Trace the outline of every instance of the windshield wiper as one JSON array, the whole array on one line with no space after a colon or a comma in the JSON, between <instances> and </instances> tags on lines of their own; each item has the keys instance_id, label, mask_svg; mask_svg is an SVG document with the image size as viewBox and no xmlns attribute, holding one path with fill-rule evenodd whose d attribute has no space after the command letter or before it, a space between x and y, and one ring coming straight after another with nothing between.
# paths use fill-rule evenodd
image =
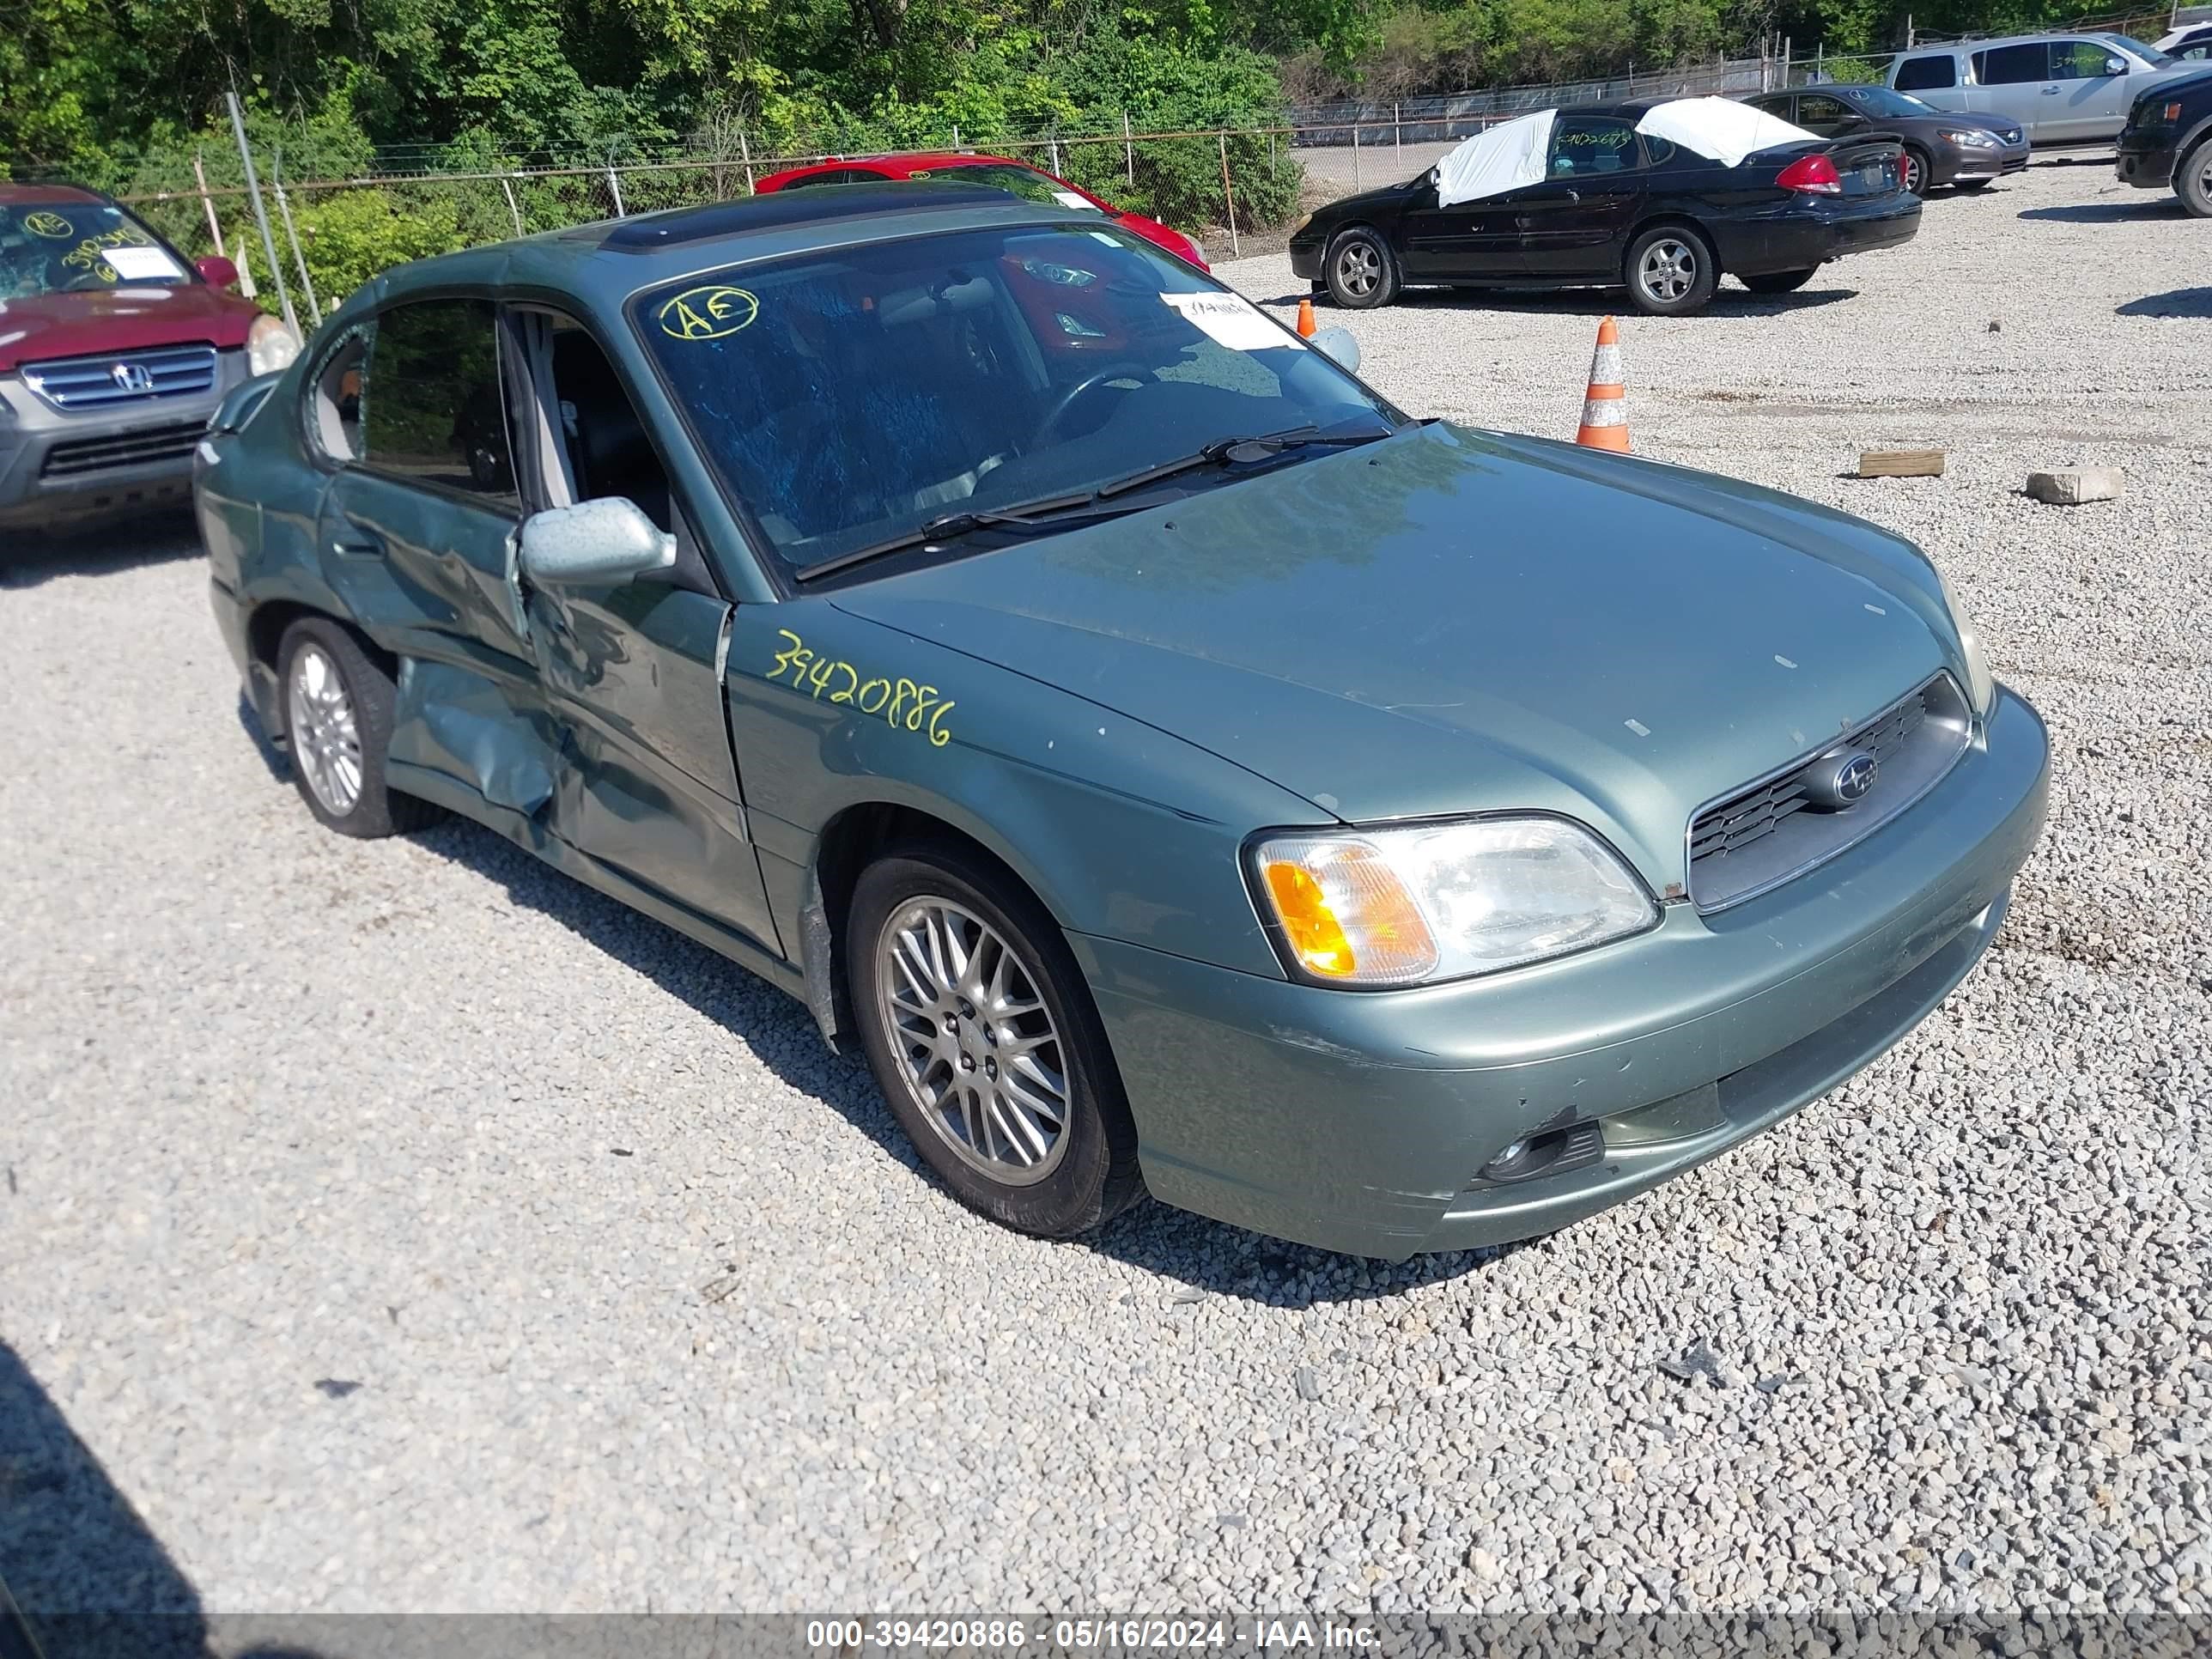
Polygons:
<instances>
[{"instance_id":1,"label":"windshield wiper","mask_svg":"<svg viewBox=\"0 0 2212 1659\"><path fill-rule=\"evenodd\" d=\"M1262 460L1291 448L1312 446L1349 447L1378 441L1392 433L1325 434L1310 423L1273 433L1214 441L1193 454L1112 479L1093 489L1012 503L994 509L959 512L935 518L915 528L798 568L793 580L806 583L891 554L955 540L983 530L1000 530L1019 534L1046 533L1139 510L1135 505L1107 507L1112 498L1199 468Z\"/></svg>"},{"instance_id":2,"label":"windshield wiper","mask_svg":"<svg viewBox=\"0 0 2212 1659\"><path fill-rule=\"evenodd\" d=\"M793 580L811 581L880 557L914 548L947 543L988 528L1020 533L1037 533L1067 527L1067 516L1090 517L1079 510L1095 506L1095 494L1085 492L1011 504L1004 508L954 513L932 519L910 532L903 532L799 568L793 572ZM1039 514L1067 515L1040 519Z\"/></svg>"},{"instance_id":3,"label":"windshield wiper","mask_svg":"<svg viewBox=\"0 0 2212 1659\"><path fill-rule=\"evenodd\" d=\"M1139 471L1101 485L1093 493L1093 499L1103 501L1181 474L1205 467L1259 461L1292 448L1310 447L1351 447L1379 441L1392 434L1389 431L1352 434L1325 434L1310 423L1272 433L1217 440L1189 455Z\"/></svg>"}]
</instances>

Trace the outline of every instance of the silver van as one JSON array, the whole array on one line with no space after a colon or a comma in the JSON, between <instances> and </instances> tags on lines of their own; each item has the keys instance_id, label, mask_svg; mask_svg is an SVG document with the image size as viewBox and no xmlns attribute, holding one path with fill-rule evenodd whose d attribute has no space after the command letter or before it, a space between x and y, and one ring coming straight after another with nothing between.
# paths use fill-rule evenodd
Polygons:
<instances>
[{"instance_id":1,"label":"silver van","mask_svg":"<svg viewBox=\"0 0 2212 1659\"><path fill-rule=\"evenodd\" d=\"M2035 34L1928 45L1900 52L1890 64L1887 84L1937 107L2017 119L2034 145L2089 144L2111 141L2121 131L2135 98L2160 82L2201 70L2202 65L2180 64L2149 45L2124 35L2101 33Z\"/></svg>"}]
</instances>

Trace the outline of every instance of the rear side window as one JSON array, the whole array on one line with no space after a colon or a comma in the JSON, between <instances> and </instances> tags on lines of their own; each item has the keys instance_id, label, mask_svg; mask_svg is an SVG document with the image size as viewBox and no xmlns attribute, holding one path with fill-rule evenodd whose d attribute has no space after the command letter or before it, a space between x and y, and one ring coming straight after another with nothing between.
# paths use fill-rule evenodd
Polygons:
<instances>
[{"instance_id":1,"label":"rear side window","mask_svg":"<svg viewBox=\"0 0 2212 1659\"><path fill-rule=\"evenodd\" d=\"M367 465L397 477L518 504L501 385L494 307L485 301L453 300L407 304L379 315L362 392L361 429Z\"/></svg>"},{"instance_id":2,"label":"rear side window","mask_svg":"<svg viewBox=\"0 0 2212 1659\"><path fill-rule=\"evenodd\" d=\"M1893 83L1896 89L1903 91L1950 88L1957 84L1955 64L1952 54L1945 52L1907 58L1899 68Z\"/></svg>"},{"instance_id":3,"label":"rear side window","mask_svg":"<svg viewBox=\"0 0 2212 1659\"><path fill-rule=\"evenodd\" d=\"M1977 81L1984 86L2019 84L2050 79L2050 51L2045 42L1993 48L1973 55Z\"/></svg>"}]
</instances>

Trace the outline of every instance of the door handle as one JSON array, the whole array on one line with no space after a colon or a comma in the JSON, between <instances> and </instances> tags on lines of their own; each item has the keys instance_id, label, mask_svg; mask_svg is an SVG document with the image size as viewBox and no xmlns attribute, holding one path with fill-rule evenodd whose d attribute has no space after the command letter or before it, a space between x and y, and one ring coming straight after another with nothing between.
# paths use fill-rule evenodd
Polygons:
<instances>
[{"instance_id":1,"label":"door handle","mask_svg":"<svg viewBox=\"0 0 2212 1659\"><path fill-rule=\"evenodd\" d=\"M2041 88L2041 95L2059 95L2062 89L2056 86L2045 86Z\"/></svg>"},{"instance_id":2,"label":"door handle","mask_svg":"<svg viewBox=\"0 0 2212 1659\"><path fill-rule=\"evenodd\" d=\"M386 548L383 539L374 532L350 524L334 540L335 550L342 556L358 558L380 558L386 556Z\"/></svg>"}]
</instances>

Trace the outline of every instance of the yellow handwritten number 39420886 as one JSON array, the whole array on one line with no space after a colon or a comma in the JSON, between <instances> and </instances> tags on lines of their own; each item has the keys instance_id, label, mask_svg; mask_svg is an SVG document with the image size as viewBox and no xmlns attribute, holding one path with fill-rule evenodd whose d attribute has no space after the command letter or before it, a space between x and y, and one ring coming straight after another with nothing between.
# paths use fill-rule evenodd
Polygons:
<instances>
[{"instance_id":1,"label":"yellow handwritten number 39420886","mask_svg":"<svg viewBox=\"0 0 2212 1659\"><path fill-rule=\"evenodd\" d=\"M776 654L766 678L773 682L787 676L792 685L809 689L816 699L854 706L866 714L883 717L892 728L927 733L933 746L944 747L951 740L951 732L941 722L957 703L954 700L939 701L935 685L918 684L907 678L866 677L848 662L819 656L788 629L776 630L787 647Z\"/></svg>"}]
</instances>

